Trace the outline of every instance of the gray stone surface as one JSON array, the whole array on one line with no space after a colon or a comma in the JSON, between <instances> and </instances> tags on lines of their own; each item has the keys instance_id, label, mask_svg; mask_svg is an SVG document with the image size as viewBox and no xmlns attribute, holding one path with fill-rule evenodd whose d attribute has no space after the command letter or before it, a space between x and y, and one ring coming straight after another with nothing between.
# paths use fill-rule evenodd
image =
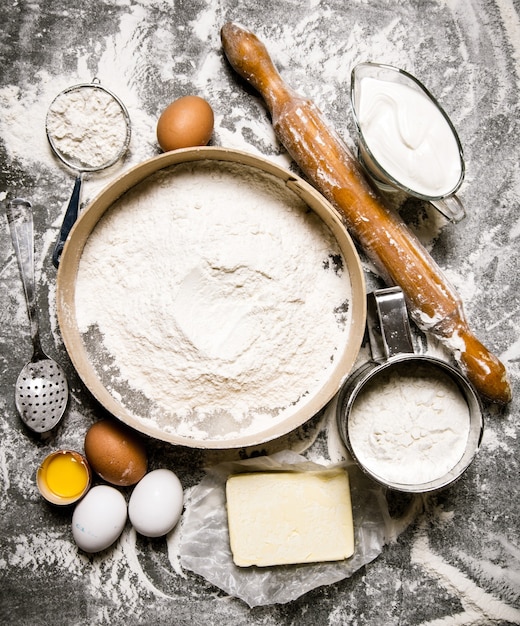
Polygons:
<instances>
[{"instance_id":1,"label":"gray stone surface","mask_svg":"<svg viewBox=\"0 0 520 626\"><path fill-rule=\"evenodd\" d=\"M39 462L51 448L81 448L86 428L103 414L75 373L62 342L55 314L55 272L50 256L73 181L72 174L55 161L45 141L44 123L46 107L61 88L97 77L124 100L133 121L133 136L129 155L120 166L85 181L85 202L121 171L159 152L154 135L156 119L166 104L186 92L206 96L216 111L213 144L255 152L292 168L290 160L275 138L263 102L234 75L221 55L219 29L226 20L240 22L260 36L287 82L314 101L351 146L353 128L348 101L350 70L357 61L374 60L399 66L417 75L439 99L457 127L466 153L467 173L460 195L469 215L457 226L444 224L424 204L399 198L402 216L416 230L462 296L470 324L482 341L505 362L518 396L520 349L518 259L520 175L518 153L520 136L518 102L520 47L519 3L514 0L419 1L341 0L194 1L124 0L30 2L19 0L0 5L0 206L17 196L29 198L35 207L36 268L44 347L65 366L71 387L71 401L62 425L54 435L40 440L24 430L16 412L13 393L16 376L31 354L26 309L6 221L0 226L0 621L5 624L206 624L231 626L235 624L414 625L520 624L520 524L518 515L519 419L517 396L504 411L485 405L486 431L479 456L460 482L440 494L417 500L418 516L378 558L346 580L313 591L288 604L251 609L194 574L179 568L171 543L132 536L127 526L125 540L100 555L88 556L78 551L71 538L70 511L47 506L38 495L33 477ZM150 440L150 465L174 468L187 490L202 480L204 464L226 456L181 449ZM316 419L295 436L263 448L264 452L291 446L314 460L328 460L330 447L324 422ZM368 286L381 284L366 263ZM404 504L393 497L392 507Z\"/></svg>"}]
</instances>

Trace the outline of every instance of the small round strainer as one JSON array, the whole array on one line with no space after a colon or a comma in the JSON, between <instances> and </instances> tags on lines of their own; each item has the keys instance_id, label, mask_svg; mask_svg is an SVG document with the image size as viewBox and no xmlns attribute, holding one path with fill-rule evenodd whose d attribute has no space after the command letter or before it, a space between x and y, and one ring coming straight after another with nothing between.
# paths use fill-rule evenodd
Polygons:
<instances>
[{"instance_id":1,"label":"small round strainer","mask_svg":"<svg viewBox=\"0 0 520 626\"><path fill-rule=\"evenodd\" d=\"M100 85L98 79L94 78L92 82L72 86L59 93L50 105L46 119L46 133L53 152L62 162L77 173L73 190L53 254L53 264L58 267L64 244L71 229L78 217L82 179L84 173L101 171L115 164L125 153L129 144L131 133L130 119L127 109L119 98L106 88Z\"/></svg>"}]
</instances>

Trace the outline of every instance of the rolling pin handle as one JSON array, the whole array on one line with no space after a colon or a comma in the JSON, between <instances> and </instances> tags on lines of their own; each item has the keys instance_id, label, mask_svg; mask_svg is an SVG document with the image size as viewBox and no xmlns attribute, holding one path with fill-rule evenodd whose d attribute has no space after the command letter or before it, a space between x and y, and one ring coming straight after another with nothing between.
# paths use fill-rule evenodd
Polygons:
<instances>
[{"instance_id":1,"label":"rolling pin handle","mask_svg":"<svg viewBox=\"0 0 520 626\"><path fill-rule=\"evenodd\" d=\"M295 96L294 92L286 86L275 66L264 44L252 33L234 23L228 22L221 27L221 38L225 54L229 62L235 71L262 95L271 114Z\"/></svg>"}]
</instances>

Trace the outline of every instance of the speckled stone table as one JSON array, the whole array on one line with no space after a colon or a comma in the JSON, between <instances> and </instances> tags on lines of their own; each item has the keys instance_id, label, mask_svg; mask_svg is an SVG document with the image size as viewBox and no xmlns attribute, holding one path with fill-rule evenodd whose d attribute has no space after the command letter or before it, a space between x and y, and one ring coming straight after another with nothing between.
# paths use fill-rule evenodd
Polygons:
<instances>
[{"instance_id":1,"label":"speckled stone table","mask_svg":"<svg viewBox=\"0 0 520 626\"><path fill-rule=\"evenodd\" d=\"M0 367L0 622L14 625L61 624L290 625L452 625L520 624L520 520L518 516L520 307L518 266L520 226L519 112L520 32L519 3L515 0L418 1L376 0L243 1L103 0L85 3L14 0L0 6L0 204L4 218L0 230ZM467 170L460 196L469 214L459 225L447 224L425 204L402 197L394 200L404 220L416 232L461 295L470 324L479 338L507 365L515 399L504 410L485 404L486 427L480 454L462 479L447 490L412 502L414 513L375 560L340 582L314 590L287 604L252 608L179 565L173 541L136 537L129 526L113 549L90 557L78 550L71 538L70 512L45 505L34 483L35 469L50 448L81 448L86 428L103 414L74 371L62 342L56 316L54 268L50 257L74 178L52 156L44 133L45 113L53 97L63 88L97 77L120 96L129 109L133 133L129 153L120 165L84 181L83 204L128 167L159 153L154 134L157 117L166 104L182 94L195 93L209 99L215 111L215 129L211 144L253 152L298 171L275 137L262 99L238 80L223 57L218 31L227 20L241 23L262 38L285 80L301 93L313 99L349 146L353 147L353 124L349 106L350 70L357 62L369 60L393 64L414 73L436 95L456 125L464 148ZM32 201L35 210L36 272L44 348L65 366L72 391L63 424L49 437L37 438L24 429L14 406L14 384L31 351L23 291L5 217L7 201L19 195ZM150 465L175 468L187 492L203 478L205 465L225 458L272 452L289 447L317 462L333 461L327 417L316 417L299 432L256 450L207 453L149 441ZM363 261L368 287L382 284L367 261ZM407 503L390 497L390 510L397 516Z\"/></svg>"}]
</instances>

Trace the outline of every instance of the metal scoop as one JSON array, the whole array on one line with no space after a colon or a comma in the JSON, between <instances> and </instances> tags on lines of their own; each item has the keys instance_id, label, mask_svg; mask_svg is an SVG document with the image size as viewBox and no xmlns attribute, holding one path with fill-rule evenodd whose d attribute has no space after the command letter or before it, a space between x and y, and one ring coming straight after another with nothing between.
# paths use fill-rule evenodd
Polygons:
<instances>
[{"instance_id":1,"label":"metal scoop","mask_svg":"<svg viewBox=\"0 0 520 626\"><path fill-rule=\"evenodd\" d=\"M127 109L118 97L100 84L95 77L92 82L72 86L59 93L50 105L46 119L46 131L49 143L55 155L66 165L77 173L74 186L53 253L53 264L57 269L66 239L78 217L79 211L81 187L84 173L101 171L115 164L124 154L128 147L131 133L130 120Z\"/></svg>"},{"instance_id":2,"label":"metal scoop","mask_svg":"<svg viewBox=\"0 0 520 626\"><path fill-rule=\"evenodd\" d=\"M45 355L41 346L39 334L39 321L35 293L33 216L31 202L17 198L8 203L7 216L13 244L15 250L23 284L30 324L33 354L30 362L26 364L20 373L16 382L15 403L22 420L33 432L42 433L49 431L57 425L64 413L68 398L68 383L64 372L60 365Z\"/></svg>"}]
</instances>

